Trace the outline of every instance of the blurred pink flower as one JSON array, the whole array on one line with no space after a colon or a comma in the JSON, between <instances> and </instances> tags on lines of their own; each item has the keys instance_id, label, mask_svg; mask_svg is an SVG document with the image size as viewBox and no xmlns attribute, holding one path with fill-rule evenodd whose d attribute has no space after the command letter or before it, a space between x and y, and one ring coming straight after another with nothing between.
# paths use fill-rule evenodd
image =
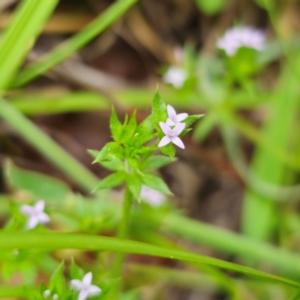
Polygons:
<instances>
[{"instance_id":1,"label":"blurred pink flower","mask_svg":"<svg viewBox=\"0 0 300 300\"><path fill-rule=\"evenodd\" d=\"M157 207L163 204L165 201L166 200L165 195L160 192L149 187L143 185L141 191L140 198L144 201L151 205L153 207Z\"/></svg>"},{"instance_id":2,"label":"blurred pink flower","mask_svg":"<svg viewBox=\"0 0 300 300\"><path fill-rule=\"evenodd\" d=\"M178 67L172 66L168 69L168 70L163 76L162 78L165 83L168 83L172 85L176 88L181 88L187 78L187 73L182 69Z\"/></svg>"},{"instance_id":3,"label":"blurred pink flower","mask_svg":"<svg viewBox=\"0 0 300 300\"><path fill-rule=\"evenodd\" d=\"M224 50L228 56L232 56L236 53L239 48L244 47L251 48L259 51L264 48L266 39L266 35L264 31L250 27L236 27L227 30L222 38L217 41L217 47Z\"/></svg>"}]
</instances>

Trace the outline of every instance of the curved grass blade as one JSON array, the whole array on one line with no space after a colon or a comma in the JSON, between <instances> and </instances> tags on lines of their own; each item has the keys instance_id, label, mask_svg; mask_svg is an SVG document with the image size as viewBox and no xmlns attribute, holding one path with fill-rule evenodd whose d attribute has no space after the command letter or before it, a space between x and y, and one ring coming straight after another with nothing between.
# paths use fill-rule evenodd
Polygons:
<instances>
[{"instance_id":1,"label":"curved grass blade","mask_svg":"<svg viewBox=\"0 0 300 300\"><path fill-rule=\"evenodd\" d=\"M216 249L245 258L269 264L274 266L280 270L281 274L285 274L289 276L299 277L300 271L300 259L298 255L279 248L245 237L223 229L218 228L177 215L167 215L161 222L158 217L157 222L166 233L175 235L194 242L209 246Z\"/></svg>"},{"instance_id":2,"label":"curved grass blade","mask_svg":"<svg viewBox=\"0 0 300 300\"><path fill-rule=\"evenodd\" d=\"M32 95L34 94L26 95L22 94L22 95L12 98L10 98L10 103L16 108L23 113L27 115L36 115L43 114L49 115L70 112L81 112L86 111L105 110L109 110L110 106L108 100L104 96L97 93L85 91L78 92L73 92L68 94L60 95L52 97L47 95Z\"/></svg>"},{"instance_id":3,"label":"curved grass blade","mask_svg":"<svg viewBox=\"0 0 300 300\"><path fill-rule=\"evenodd\" d=\"M16 12L12 23L8 28L1 41L0 48L0 90L4 90L9 84L15 72L22 62L26 54L30 49L36 37L40 31L57 4L59 0L49 0L45 1L35 0L26 0L21 3Z\"/></svg>"},{"instance_id":4,"label":"curved grass blade","mask_svg":"<svg viewBox=\"0 0 300 300\"><path fill-rule=\"evenodd\" d=\"M102 15L97 18L84 29L43 57L39 61L34 63L22 71L16 78L12 85L13 88L19 87L25 84L36 77L44 73L50 69L57 65L81 48L90 41L102 32L126 12L137 0L121 0L123 1L118 1L106 10Z\"/></svg>"},{"instance_id":5,"label":"curved grass blade","mask_svg":"<svg viewBox=\"0 0 300 300\"><path fill-rule=\"evenodd\" d=\"M290 136L298 111L299 104L298 91L298 82L289 67L283 72L280 83L273 96L272 116L267 122L262 130L264 136L267 136L269 141L275 146L275 149L283 149L286 153L290 142ZM277 217L275 202L272 198L264 197L248 189L245 195L242 222L242 228L245 234L257 239L268 240L276 227ZM258 146L255 153L251 166L252 172L257 176L263 180L270 183L279 185L285 183L284 181L287 177L287 169L285 163L266 149L262 148ZM294 63L300 65L299 57ZM253 222L254 218L257 221Z\"/></svg>"},{"instance_id":6,"label":"curved grass blade","mask_svg":"<svg viewBox=\"0 0 300 300\"><path fill-rule=\"evenodd\" d=\"M92 250L96 251L101 250L113 251L123 253L129 253L156 256L188 262L192 262L201 263L244 274L266 280L272 280L298 288L300 288L300 283L284 278L263 272L258 270L213 258L180 250L176 250L129 240L109 237L87 235L83 234L53 233L0 233L0 238L1 242L0 246L0 250L15 249L63 249L67 248L72 249Z\"/></svg>"},{"instance_id":7,"label":"curved grass blade","mask_svg":"<svg viewBox=\"0 0 300 300\"><path fill-rule=\"evenodd\" d=\"M95 175L94 175L79 162L70 155L61 147L52 140L28 119L26 118L17 110L6 101L0 98L0 118L4 119L8 124L17 130L20 135L24 138L32 145L39 150L41 154L47 158L78 183L81 187L90 192L98 183L99 181Z\"/></svg>"}]
</instances>

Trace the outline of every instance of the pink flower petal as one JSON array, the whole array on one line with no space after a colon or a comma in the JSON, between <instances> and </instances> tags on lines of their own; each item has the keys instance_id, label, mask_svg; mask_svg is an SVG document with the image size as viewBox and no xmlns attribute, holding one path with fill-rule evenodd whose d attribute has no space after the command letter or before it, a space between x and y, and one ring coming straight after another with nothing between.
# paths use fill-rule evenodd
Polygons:
<instances>
[{"instance_id":1,"label":"pink flower petal","mask_svg":"<svg viewBox=\"0 0 300 300\"><path fill-rule=\"evenodd\" d=\"M175 124L175 122L169 118L168 118L166 122L167 125L170 126L174 126Z\"/></svg>"},{"instance_id":2,"label":"pink flower petal","mask_svg":"<svg viewBox=\"0 0 300 300\"><path fill-rule=\"evenodd\" d=\"M185 147L181 139L177 137L175 137L174 139L173 137L172 143L173 143L179 147L183 149L185 149Z\"/></svg>"},{"instance_id":3,"label":"pink flower petal","mask_svg":"<svg viewBox=\"0 0 300 300\"><path fill-rule=\"evenodd\" d=\"M188 114L186 113L180 113L182 114L178 114L177 117L177 121L180 122L187 118L188 116Z\"/></svg>"},{"instance_id":4,"label":"pink flower petal","mask_svg":"<svg viewBox=\"0 0 300 300\"><path fill-rule=\"evenodd\" d=\"M84 276L84 277L82 281L85 285L90 285L92 281L92 273L90 272L88 273Z\"/></svg>"},{"instance_id":5,"label":"pink flower petal","mask_svg":"<svg viewBox=\"0 0 300 300\"><path fill-rule=\"evenodd\" d=\"M176 112L174 108L170 105L167 105L167 109L169 118L173 120L176 118Z\"/></svg>"},{"instance_id":6,"label":"pink flower petal","mask_svg":"<svg viewBox=\"0 0 300 300\"><path fill-rule=\"evenodd\" d=\"M101 293L102 291L98 286L92 285L88 287L88 296L95 296Z\"/></svg>"},{"instance_id":7,"label":"pink flower petal","mask_svg":"<svg viewBox=\"0 0 300 300\"><path fill-rule=\"evenodd\" d=\"M45 207L45 203L44 200L39 200L39 201L35 203L34 207L36 212L41 212L43 211Z\"/></svg>"},{"instance_id":8,"label":"pink flower petal","mask_svg":"<svg viewBox=\"0 0 300 300\"><path fill-rule=\"evenodd\" d=\"M185 123L178 123L173 130L173 133L177 136L183 131L185 127Z\"/></svg>"},{"instance_id":9,"label":"pink flower petal","mask_svg":"<svg viewBox=\"0 0 300 300\"><path fill-rule=\"evenodd\" d=\"M38 218L34 216L32 217L30 217L27 222L27 229L31 229L35 228L38 224Z\"/></svg>"},{"instance_id":10,"label":"pink flower petal","mask_svg":"<svg viewBox=\"0 0 300 300\"><path fill-rule=\"evenodd\" d=\"M73 280L72 279L70 283L71 287L72 288L76 290L81 290L83 287L83 285L81 281L76 279Z\"/></svg>"},{"instance_id":11,"label":"pink flower petal","mask_svg":"<svg viewBox=\"0 0 300 300\"><path fill-rule=\"evenodd\" d=\"M41 213L38 215L38 219L39 223L44 224L49 222L50 221L50 217L45 213L41 212L43 213Z\"/></svg>"},{"instance_id":12,"label":"pink flower petal","mask_svg":"<svg viewBox=\"0 0 300 300\"><path fill-rule=\"evenodd\" d=\"M28 205L22 205L20 210L21 210L22 213L26 215L31 216L33 214L34 214L35 211L33 207Z\"/></svg>"},{"instance_id":13,"label":"pink flower petal","mask_svg":"<svg viewBox=\"0 0 300 300\"><path fill-rule=\"evenodd\" d=\"M159 144L158 143L158 147L162 147L170 143L171 141L171 139L169 137L165 136L161 139L161 140Z\"/></svg>"},{"instance_id":14,"label":"pink flower petal","mask_svg":"<svg viewBox=\"0 0 300 300\"><path fill-rule=\"evenodd\" d=\"M86 300L88 296L88 291L83 289L83 290L80 291L78 298L78 300Z\"/></svg>"},{"instance_id":15,"label":"pink flower petal","mask_svg":"<svg viewBox=\"0 0 300 300\"><path fill-rule=\"evenodd\" d=\"M161 128L165 135L168 135L171 129L170 128L166 123L160 122L159 123Z\"/></svg>"}]
</instances>

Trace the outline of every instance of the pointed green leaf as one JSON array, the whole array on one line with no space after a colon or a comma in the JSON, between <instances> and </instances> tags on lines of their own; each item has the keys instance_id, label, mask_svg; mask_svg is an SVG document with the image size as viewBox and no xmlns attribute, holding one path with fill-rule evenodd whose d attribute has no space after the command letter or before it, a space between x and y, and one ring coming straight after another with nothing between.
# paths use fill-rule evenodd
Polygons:
<instances>
[{"instance_id":1,"label":"pointed green leaf","mask_svg":"<svg viewBox=\"0 0 300 300\"><path fill-rule=\"evenodd\" d=\"M145 175L142 179L143 184L151 188L159 191L166 194L172 194L168 187L162 179L158 176L154 174L150 173L145 173Z\"/></svg>"},{"instance_id":2,"label":"pointed green leaf","mask_svg":"<svg viewBox=\"0 0 300 300\"><path fill-rule=\"evenodd\" d=\"M114 173L104 178L96 188L95 190L112 188L120 185L125 182L127 175L127 173L123 171L119 171L119 172Z\"/></svg>"},{"instance_id":3,"label":"pointed green leaf","mask_svg":"<svg viewBox=\"0 0 300 300\"><path fill-rule=\"evenodd\" d=\"M169 156L173 161L175 158L176 151L174 147L170 142L169 144L163 147L159 148L162 153Z\"/></svg>"},{"instance_id":4,"label":"pointed green leaf","mask_svg":"<svg viewBox=\"0 0 300 300\"><path fill-rule=\"evenodd\" d=\"M135 139L137 139L139 143L137 144L141 145L145 143L154 137L155 137L156 134L153 134L154 127L152 123L151 118L149 115L137 128L136 132Z\"/></svg>"},{"instance_id":5,"label":"pointed green leaf","mask_svg":"<svg viewBox=\"0 0 300 300\"><path fill-rule=\"evenodd\" d=\"M111 299L110 294L109 294L111 290L115 291L113 290L117 287L116 286L120 285L120 283L121 279L119 278L110 279L112 278L108 279L106 279L101 281L101 289L102 291L100 296L101 298L99 299L107 299L107 300ZM123 300L123 294L122 296L122 300Z\"/></svg>"},{"instance_id":6,"label":"pointed green leaf","mask_svg":"<svg viewBox=\"0 0 300 300\"><path fill-rule=\"evenodd\" d=\"M110 119L110 129L113 137L115 141L119 142L122 133L123 127L119 120L115 111L114 107L112 107L112 113Z\"/></svg>"},{"instance_id":7,"label":"pointed green leaf","mask_svg":"<svg viewBox=\"0 0 300 300\"><path fill-rule=\"evenodd\" d=\"M203 114L199 115L191 115L186 118L183 122L185 123L185 129L181 132L182 133L178 136L181 137L185 135L190 131L193 129L189 128L189 126L190 126L196 121L205 115Z\"/></svg>"},{"instance_id":8,"label":"pointed green leaf","mask_svg":"<svg viewBox=\"0 0 300 300\"><path fill-rule=\"evenodd\" d=\"M203 141L214 127L215 127L218 121L217 116L216 114L212 113L209 114L209 115L205 117L202 121L197 124L195 129L193 133L193 139Z\"/></svg>"},{"instance_id":9,"label":"pointed green leaf","mask_svg":"<svg viewBox=\"0 0 300 300\"><path fill-rule=\"evenodd\" d=\"M191 126L194 122L198 120L204 116L204 114L199 114L201 115L190 115L183 121L181 122L184 122L186 124L185 128L187 128Z\"/></svg>"},{"instance_id":10,"label":"pointed green leaf","mask_svg":"<svg viewBox=\"0 0 300 300\"><path fill-rule=\"evenodd\" d=\"M153 124L158 126L159 122L164 122L167 120L168 116L166 105L162 99L157 91L154 96L152 107L152 112L151 117Z\"/></svg>"},{"instance_id":11,"label":"pointed green leaf","mask_svg":"<svg viewBox=\"0 0 300 300\"><path fill-rule=\"evenodd\" d=\"M98 162L102 162L114 160L119 159L119 160L123 160L125 157L124 153L124 149L119 143L115 142L109 142L103 147L96 158L93 163Z\"/></svg>"},{"instance_id":12,"label":"pointed green leaf","mask_svg":"<svg viewBox=\"0 0 300 300\"><path fill-rule=\"evenodd\" d=\"M132 115L127 125L125 126L124 126L120 140L121 142L125 144L125 143L134 137L135 131L137 126L136 117L136 110Z\"/></svg>"},{"instance_id":13,"label":"pointed green leaf","mask_svg":"<svg viewBox=\"0 0 300 300\"><path fill-rule=\"evenodd\" d=\"M99 162L103 167L109 170L114 171L120 171L125 170L125 167L124 162L118 159L114 159L112 160Z\"/></svg>"},{"instance_id":14,"label":"pointed green leaf","mask_svg":"<svg viewBox=\"0 0 300 300\"><path fill-rule=\"evenodd\" d=\"M137 158L135 157L129 157L127 160L129 165L134 169L138 169L139 167L139 162Z\"/></svg>"},{"instance_id":15,"label":"pointed green leaf","mask_svg":"<svg viewBox=\"0 0 300 300\"><path fill-rule=\"evenodd\" d=\"M148 170L152 170L160 168L174 161L169 157L168 156L156 155L157 156L152 156L145 161L142 165L142 168L140 168L144 171Z\"/></svg>"},{"instance_id":16,"label":"pointed green leaf","mask_svg":"<svg viewBox=\"0 0 300 300\"><path fill-rule=\"evenodd\" d=\"M63 274L64 270L64 262L62 262L57 268L54 272L50 280L49 286L49 290L52 292L58 293L61 294L64 292L65 288L65 279Z\"/></svg>"},{"instance_id":17,"label":"pointed green leaf","mask_svg":"<svg viewBox=\"0 0 300 300\"><path fill-rule=\"evenodd\" d=\"M74 279L79 279L83 278L84 274L84 271L80 268L78 266L74 260L73 256L72 258L72 262L71 263L70 270L71 278Z\"/></svg>"},{"instance_id":18,"label":"pointed green leaf","mask_svg":"<svg viewBox=\"0 0 300 300\"><path fill-rule=\"evenodd\" d=\"M4 165L5 177L11 188L28 193L34 198L38 198L55 200L59 200L64 199L68 196L70 192L70 188L66 184L59 180L43 174L27 170L24 170L17 167L10 161L7 161Z\"/></svg>"},{"instance_id":19,"label":"pointed green leaf","mask_svg":"<svg viewBox=\"0 0 300 300\"><path fill-rule=\"evenodd\" d=\"M99 163L104 167L109 170L114 171L124 170L124 162L118 158L114 157L109 151L110 148L106 149L105 150L106 154L101 153L100 158L101 160L97 162ZM95 150L91 150L89 149L88 151L96 161L97 157L98 159L99 151ZM120 147L120 145L116 147L119 149L118 152L119 152L121 145ZM122 152L123 150L123 149L121 150ZM121 155L122 154L118 155L121 156Z\"/></svg>"},{"instance_id":20,"label":"pointed green leaf","mask_svg":"<svg viewBox=\"0 0 300 300\"><path fill-rule=\"evenodd\" d=\"M140 201L140 196L142 184L141 178L136 174L131 174L128 178L127 182L130 190L133 195L136 199Z\"/></svg>"},{"instance_id":21,"label":"pointed green leaf","mask_svg":"<svg viewBox=\"0 0 300 300\"><path fill-rule=\"evenodd\" d=\"M136 151L137 154L143 156L147 156L151 154L156 150L157 150L157 147L155 146L150 147L148 146L144 146L142 147Z\"/></svg>"},{"instance_id":22,"label":"pointed green leaf","mask_svg":"<svg viewBox=\"0 0 300 300\"><path fill-rule=\"evenodd\" d=\"M96 150L89 149L87 150L90 155L95 159L98 157L99 152L100 151Z\"/></svg>"},{"instance_id":23,"label":"pointed green leaf","mask_svg":"<svg viewBox=\"0 0 300 300\"><path fill-rule=\"evenodd\" d=\"M128 115L126 112L123 124L123 129L127 126L128 120Z\"/></svg>"}]
</instances>

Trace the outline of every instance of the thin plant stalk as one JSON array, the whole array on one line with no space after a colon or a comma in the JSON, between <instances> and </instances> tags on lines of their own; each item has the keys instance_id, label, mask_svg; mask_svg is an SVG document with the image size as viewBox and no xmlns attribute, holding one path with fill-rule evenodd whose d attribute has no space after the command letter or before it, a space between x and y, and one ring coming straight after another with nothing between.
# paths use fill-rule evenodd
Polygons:
<instances>
[{"instance_id":1,"label":"thin plant stalk","mask_svg":"<svg viewBox=\"0 0 300 300\"><path fill-rule=\"evenodd\" d=\"M130 218L130 214L132 203L133 198L128 186L126 186L123 203L122 217L118 232L118 238L125 239L128 237L129 226ZM124 256L125 255L121 254L117 256L113 272L114 275L120 275L124 260Z\"/></svg>"},{"instance_id":2,"label":"thin plant stalk","mask_svg":"<svg viewBox=\"0 0 300 300\"><path fill-rule=\"evenodd\" d=\"M126 186L123 203L122 217L118 232L118 238L123 239L129 238L128 237L130 220L130 213L132 204L133 196L127 184ZM118 253L116 256L112 272L113 277L120 277L122 274L122 272L125 256L123 253ZM109 299L113 299L115 297L120 293L121 285L121 281L119 281L110 292L109 295Z\"/></svg>"}]
</instances>

